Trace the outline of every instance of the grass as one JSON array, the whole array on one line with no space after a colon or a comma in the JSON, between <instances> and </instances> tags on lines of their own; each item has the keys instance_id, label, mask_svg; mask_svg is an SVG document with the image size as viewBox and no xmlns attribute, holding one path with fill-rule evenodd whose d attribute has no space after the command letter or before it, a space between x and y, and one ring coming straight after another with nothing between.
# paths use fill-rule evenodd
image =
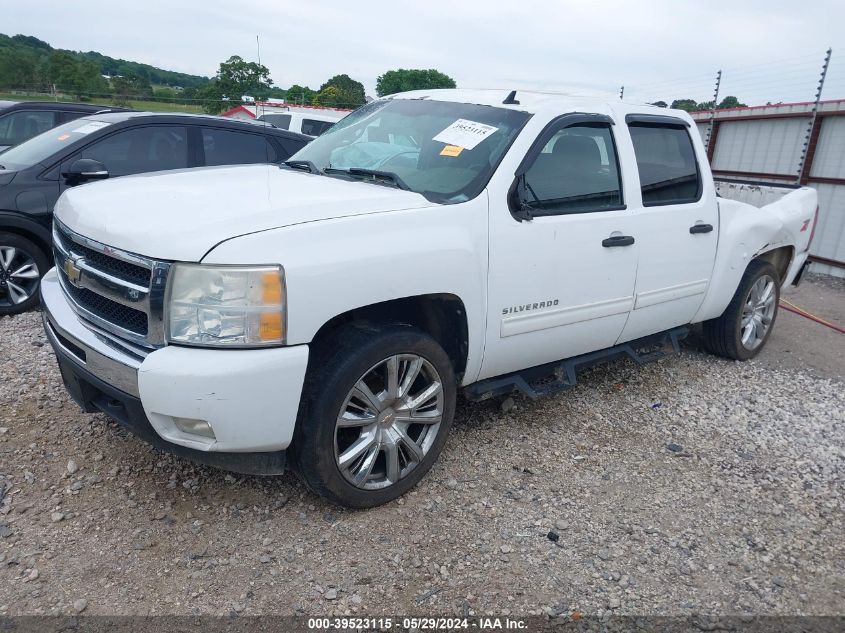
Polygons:
<instances>
[{"instance_id":1,"label":"grass","mask_svg":"<svg viewBox=\"0 0 845 633\"><path fill-rule=\"evenodd\" d=\"M129 107L133 109L156 112L169 112L202 113L202 107L198 105L190 105L168 102L140 100L134 100L129 102ZM50 95L33 93L27 94L4 93L0 91L0 101L6 100L17 101L54 101L57 99ZM89 103L98 103L104 105L111 105L111 99L103 98L105 99L92 99ZM58 100L63 101L75 101L71 96L64 95L60 95Z\"/></svg>"}]
</instances>

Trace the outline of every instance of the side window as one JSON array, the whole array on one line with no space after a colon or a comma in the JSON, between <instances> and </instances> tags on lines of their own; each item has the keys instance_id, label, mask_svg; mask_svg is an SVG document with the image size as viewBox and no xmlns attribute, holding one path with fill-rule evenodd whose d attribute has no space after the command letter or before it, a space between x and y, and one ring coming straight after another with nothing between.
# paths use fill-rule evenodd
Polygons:
<instances>
[{"instance_id":1,"label":"side window","mask_svg":"<svg viewBox=\"0 0 845 633\"><path fill-rule=\"evenodd\" d=\"M695 154L690 136L683 125L639 124L631 123L629 127L636 156L644 206L651 206L681 204L696 202L701 196L701 179Z\"/></svg>"},{"instance_id":2,"label":"side window","mask_svg":"<svg viewBox=\"0 0 845 633\"><path fill-rule=\"evenodd\" d=\"M179 126L144 126L116 133L93 143L79 152L74 158L91 158L104 164L112 176L119 176L165 170L184 168L188 166L188 145L186 128Z\"/></svg>"},{"instance_id":3,"label":"side window","mask_svg":"<svg viewBox=\"0 0 845 633\"><path fill-rule=\"evenodd\" d=\"M623 206L622 189L614 141L610 127L606 124L586 124L566 127L558 131L542 149L519 183L519 199L535 216L590 212L617 209Z\"/></svg>"},{"instance_id":4,"label":"side window","mask_svg":"<svg viewBox=\"0 0 845 633\"><path fill-rule=\"evenodd\" d=\"M306 118L302 120L301 133L312 136L319 136L333 125L333 122L329 121L315 120Z\"/></svg>"},{"instance_id":5,"label":"side window","mask_svg":"<svg viewBox=\"0 0 845 633\"><path fill-rule=\"evenodd\" d=\"M292 118L290 114L271 114L262 116L257 120L263 120L268 122L275 127L280 129L289 130L291 119Z\"/></svg>"},{"instance_id":6,"label":"side window","mask_svg":"<svg viewBox=\"0 0 845 633\"><path fill-rule=\"evenodd\" d=\"M278 158L275 148L261 135L237 131L212 128L202 128L202 142L205 155L205 165L210 166L276 162Z\"/></svg>"},{"instance_id":7,"label":"side window","mask_svg":"<svg viewBox=\"0 0 845 633\"><path fill-rule=\"evenodd\" d=\"M17 144L53 128L57 123L57 111L16 111L0 118L0 144Z\"/></svg>"}]
</instances>

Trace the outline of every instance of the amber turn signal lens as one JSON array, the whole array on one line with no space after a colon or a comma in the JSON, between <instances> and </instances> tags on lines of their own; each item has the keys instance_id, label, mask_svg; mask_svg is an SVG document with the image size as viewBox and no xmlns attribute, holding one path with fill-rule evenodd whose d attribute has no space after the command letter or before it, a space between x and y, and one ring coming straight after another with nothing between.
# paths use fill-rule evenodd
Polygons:
<instances>
[{"instance_id":1,"label":"amber turn signal lens","mask_svg":"<svg viewBox=\"0 0 845 633\"><path fill-rule=\"evenodd\" d=\"M267 272L262 275L262 299L265 304L280 304L282 301L282 294L281 279L278 273L274 272Z\"/></svg>"},{"instance_id":2,"label":"amber turn signal lens","mask_svg":"<svg viewBox=\"0 0 845 633\"><path fill-rule=\"evenodd\" d=\"M285 337L283 336L282 313L266 312L261 314L259 328L259 338L263 341L268 341L281 340Z\"/></svg>"}]
</instances>

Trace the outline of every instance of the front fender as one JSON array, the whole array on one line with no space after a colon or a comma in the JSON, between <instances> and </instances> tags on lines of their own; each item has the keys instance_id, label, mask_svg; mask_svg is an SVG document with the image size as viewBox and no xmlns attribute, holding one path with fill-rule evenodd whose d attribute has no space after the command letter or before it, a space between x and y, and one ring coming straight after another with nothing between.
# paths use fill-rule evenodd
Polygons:
<instances>
[{"instance_id":1,"label":"front fender","mask_svg":"<svg viewBox=\"0 0 845 633\"><path fill-rule=\"evenodd\" d=\"M451 294L461 299L465 307L469 336L469 346L465 377L472 380L480 368L486 317L487 243L487 192L468 202L308 222L238 237L218 245L203 259L203 263L248 264L279 263L285 268L288 300L288 343L292 345L310 343L320 327L336 316L354 309L396 299L431 294Z\"/></svg>"}]
</instances>

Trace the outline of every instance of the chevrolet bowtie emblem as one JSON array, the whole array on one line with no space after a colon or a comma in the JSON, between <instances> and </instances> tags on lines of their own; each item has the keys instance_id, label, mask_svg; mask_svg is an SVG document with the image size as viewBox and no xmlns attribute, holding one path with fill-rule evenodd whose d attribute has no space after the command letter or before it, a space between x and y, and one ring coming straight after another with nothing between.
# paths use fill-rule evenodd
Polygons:
<instances>
[{"instance_id":1,"label":"chevrolet bowtie emblem","mask_svg":"<svg viewBox=\"0 0 845 633\"><path fill-rule=\"evenodd\" d=\"M82 270L79 268L74 260L70 258L65 258L63 265L63 269L70 283L78 287L82 274Z\"/></svg>"}]
</instances>

